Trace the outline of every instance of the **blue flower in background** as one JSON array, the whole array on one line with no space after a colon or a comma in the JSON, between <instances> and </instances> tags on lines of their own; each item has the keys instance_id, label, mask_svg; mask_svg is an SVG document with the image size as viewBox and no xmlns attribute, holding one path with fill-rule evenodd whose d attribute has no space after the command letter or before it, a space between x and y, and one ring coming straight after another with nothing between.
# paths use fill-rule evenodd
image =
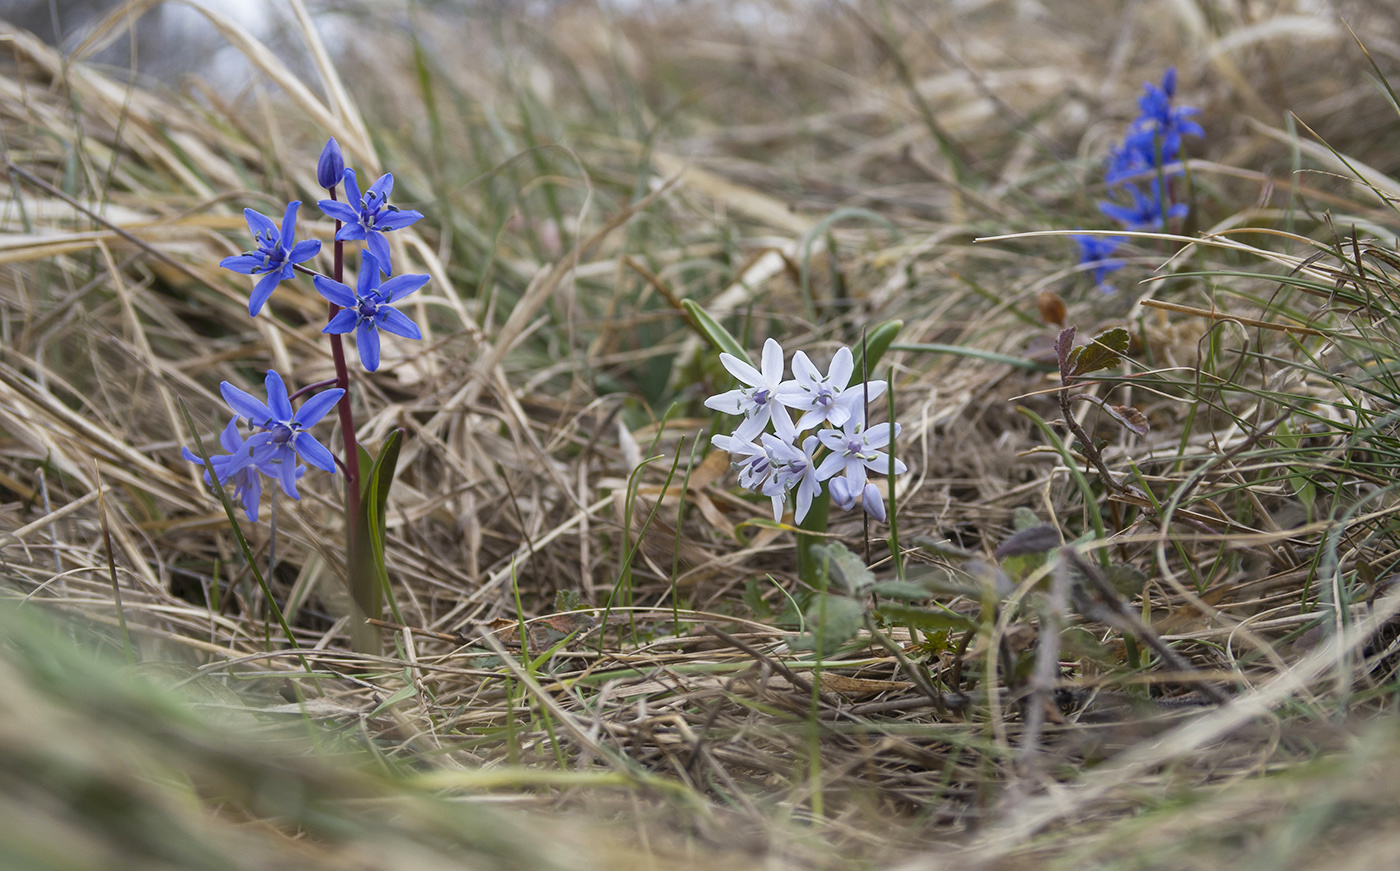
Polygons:
<instances>
[{"instance_id":1,"label":"blue flower in background","mask_svg":"<svg viewBox=\"0 0 1400 871\"><path fill-rule=\"evenodd\" d=\"M1110 258L1125 240L1123 236L1075 235L1071 237L1079 247L1080 255L1080 265L1091 267L1094 272L1096 287L1112 290L1105 281L1107 273L1120 269L1124 265L1123 261Z\"/></svg>"},{"instance_id":2,"label":"blue flower in background","mask_svg":"<svg viewBox=\"0 0 1400 871\"><path fill-rule=\"evenodd\" d=\"M299 499L296 488L298 456L309 465L331 472L336 470L334 455L316 440L308 430L323 418L346 392L339 388L328 389L312 396L294 413L283 379L275 370L269 370L264 381L268 399L266 404L226 381L221 383L221 393L227 404L256 430L224 466L223 472L227 478L252 465L277 480L289 497Z\"/></svg>"},{"instance_id":3,"label":"blue flower in background","mask_svg":"<svg viewBox=\"0 0 1400 871\"><path fill-rule=\"evenodd\" d=\"M220 261L220 266L242 274L265 275L255 286L249 301L249 314L254 317L258 314L276 286L282 281L293 277L295 265L307 260L319 253L321 242L309 239L293 245L297 210L301 202L293 201L287 206L280 230L269 218L251 209L245 209L244 213L249 229L258 245L257 251L227 257Z\"/></svg>"},{"instance_id":4,"label":"blue flower in background","mask_svg":"<svg viewBox=\"0 0 1400 871\"><path fill-rule=\"evenodd\" d=\"M238 422L239 418L234 416L219 436L220 444L229 455L210 456L210 463L221 485L234 487L232 499L242 505L249 520L254 522L258 520L261 491L260 468L246 464L231 474L227 471L229 467L245 449L245 443L239 432ZM203 466L203 460L189 448L181 448L185 459ZM305 472L305 466L297 466L295 474L299 479ZM212 486L207 468L204 476L206 484Z\"/></svg>"},{"instance_id":5,"label":"blue flower in background","mask_svg":"<svg viewBox=\"0 0 1400 871\"><path fill-rule=\"evenodd\" d=\"M389 204L388 199L393 187L393 175L385 173L362 195L353 169L345 169L343 178L348 202L344 203L333 200L322 200L317 204L325 214L344 224L336 236L337 241L365 240L369 251L374 255L385 274L392 274L390 249L383 233L409 226L424 216L416 210L402 210Z\"/></svg>"},{"instance_id":6,"label":"blue flower in background","mask_svg":"<svg viewBox=\"0 0 1400 871\"><path fill-rule=\"evenodd\" d=\"M410 318L392 307L421 288L430 279L429 275L404 275L393 277L381 284L380 269L376 256L367 251L362 254L362 263L355 291L344 284L321 276L315 276L312 282L324 298L342 308L323 329L323 333L342 334L355 331L356 346L366 371L376 371L380 361L380 330L413 340L422 339L421 331Z\"/></svg>"},{"instance_id":7,"label":"blue flower in background","mask_svg":"<svg viewBox=\"0 0 1400 871\"><path fill-rule=\"evenodd\" d=\"M1163 228L1164 221L1185 217L1189 210L1185 204L1169 204L1164 202L1161 192L1162 185L1158 179L1153 179L1149 184L1149 193L1137 185L1123 185L1131 199L1131 204L1126 205L1109 201L1101 201L1098 205L1100 212L1129 230L1154 230Z\"/></svg>"}]
</instances>

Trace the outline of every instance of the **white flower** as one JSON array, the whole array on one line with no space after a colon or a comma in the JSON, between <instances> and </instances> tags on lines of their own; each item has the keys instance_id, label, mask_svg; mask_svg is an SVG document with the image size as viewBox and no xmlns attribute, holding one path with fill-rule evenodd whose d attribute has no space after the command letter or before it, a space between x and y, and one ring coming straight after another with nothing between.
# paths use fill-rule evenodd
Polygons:
<instances>
[{"instance_id":1,"label":"white flower","mask_svg":"<svg viewBox=\"0 0 1400 871\"><path fill-rule=\"evenodd\" d=\"M833 357L827 375L823 376L803 351L798 351L793 358L792 367L795 378L780 385L777 394L778 399L784 406L804 412L795 427L799 433L825 422L841 428L862 410L868 400L872 400L883 394L888 384L882 380L858 383L847 387L854 372L853 355L849 347L841 347Z\"/></svg>"},{"instance_id":2,"label":"white flower","mask_svg":"<svg viewBox=\"0 0 1400 871\"><path fill-rule=\"evenodd\" d=\"M781 488L781 501L777 494L768 494L773 500L775 520L781 520L787 491L797 486L795 520L800 524L806 516L816 495L820 490L817 467L812 455L819 448L816 436L808 436L799 447L794 444L788 443L769 433L764 433L761 438L774 466L772 481Z\"/></svg>"},{"instance_id":3,"label":"white flower","mask_svg":"<svg viewBox=\"0 0 1400 871\"><path fill-rule=\"evenodd\" d=\"M828 486L833 502L846 511L854 506L857 493L862 496L866 512L883 521L884 507L878 489L867 487L867 470L886 474L891 466L889 454L877 449L887 446L891 439L891 426L886 422L864 429L862 422L852 418L841 431L828 429L818 433L818 438L831 452L817 468L817 477L821 480L831 479ZM894 459L894 474L903 474L908 468L902 461ZM901 428L895 423L893 433L896 438Z\"/></svg>"},{"instance_id":4,"label":"white flower","mask_svg":"<svg viewBox=\"0 0 1400 871\"><path fill-rule=\"evenodd\" d=\"M749 440L727 435L716 435L711 438L714 445L730 454L732 467L738 471L740 484L745 487L756 492L762 492L769 482L773 472L773 464L768 452L764 447Z\"/></svg>"},{"instance_id":5,"label":"white flower","mask_svg":"<svg viewBox=\"0 0 1400 871\"><path fill-rule=\"evenodd\" d=\"M776 340L768 338L763 348L760 371L729 353L720 353L721 363L734 377L747 386L710 397L704 403L706 407L729 414L744 415L746 419L734 433L734 437L744 441L751 441L762 432L771 419L779 436L790 443L796 436L789 414L781 407L776 395L782 383L784 369L782 348Z\"/></svg>"}]
</instances>

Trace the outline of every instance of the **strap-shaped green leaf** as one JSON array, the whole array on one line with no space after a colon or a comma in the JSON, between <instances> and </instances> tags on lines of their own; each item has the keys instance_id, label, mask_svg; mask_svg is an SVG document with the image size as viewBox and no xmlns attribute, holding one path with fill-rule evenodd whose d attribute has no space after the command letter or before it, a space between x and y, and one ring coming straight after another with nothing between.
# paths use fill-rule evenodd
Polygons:
<instances>
[{"instance_id":1,"label":"strap-shaped green leaf","mask_svg":"<svg viewBox=\"0 0 1400 871\"><path fill-rule=\"evenodd\" d=\"M752 361L737 340L716 320L699 305L692 300L687 299L680 302L690 318L694 327L700 334L719 350L730 354L752 366Z\"/></svg>"},{"instance_id":2,"label":"strap-shaped green leaf","mask_svg":"<svg viewBox=\"0 0 1400 871\"><path fill-rule=\"evenodd\" d=\"M874 371L884 353L888 350L905 323L901 320L891 320L877 326L866 334L863 347L857 346L854 350L854 374L859 377L869 377Z\"/></svg>"}]
</instances>

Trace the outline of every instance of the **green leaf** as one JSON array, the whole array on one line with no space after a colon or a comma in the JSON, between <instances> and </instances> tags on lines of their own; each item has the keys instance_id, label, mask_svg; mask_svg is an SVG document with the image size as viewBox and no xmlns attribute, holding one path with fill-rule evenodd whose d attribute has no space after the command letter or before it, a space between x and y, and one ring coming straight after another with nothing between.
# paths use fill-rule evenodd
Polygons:
<instances>
[{"instance_id":1,"label":"green leaf","mask_svg":"<svg viewBox=\"0 0 1400 871\"><path fill-rule=\"evenodd\" d=\"M893 604L882 604L876 613L888 622L927 632L933 632L945 630L963 630L974 629L978 626L974 620L957 613L945 610L934 611L917 607Z\"/></svg>"},{"instance_id":2,"label":"green leaf","mask_svg":"<svg viewBox=\"0 0 1400 871\"><path fill-rule=\"evenodd\" d=\"M372 462L365 447L359 446L362 472L359 516L355 519L354 552L350 555L347 570L352 598L359 613L352 613L351 627L352 645L359 652L378 652L380 631L363 623L365 617L379 617L383 596L388 589L388 579L384 553L386 505L404 434L403 429L395 429L389 436ZM390 601L397 621L403 622L391 597Z\"/></svg>"},{"instance_id":3,"label":"green leaf","mask_svg":"<svg viewBox=\"0 0 1400 871\"><path fill-rule=\"evenodd\" d=\"M391 695L378 705L368 716L373 717L396 704L409 698L413 697L416 693L416 688L412 683L402 688Z\"/></svg>"},{"instance_id":4,"label":"green leaf","mask_svg":"<svg viewBox=\"0 0 1400 871\"><path fill-rule=\"evenodd\" d=\"M1147 575L1139 569L1131 565L1115 563L1110 565L1105 571L1106 579L1118 592L1126 597L1131 598L1141 593L1145 587L1147 580Z\"/></svg>"},{"instance_id":5,"label":"green leaf","mask_svg":"<svg viewBox=\"0 0 1400 871\"><path fill-rule=\"evenodd\" d=\"M860 594L876 581L875 576L859 557L852 552L842 542L834 541L827 544L816 545L812 549L813 555L818 562L829 562L831 577L838 581L846 590L854 594Z\"/></svg>"},{"instance_id":6,"label":"green leaf","mask_svg":"<svg viewBox=\"0 0 1400 871\"><path fill-rule=\"evenodd\" d=\"M817 650L819 638L821 642L820 655L825 656L834 652L857 633L863 624L865 609L861 603L853 599L841 596L825 596L825 604L820 599L809 607L806 616L807 624L816 627L814 631L797 636L789 643L794 649Z\"/></svg>"},{"instance_id":7,"label":"green leaf","mask_svg":"<svg viewBox=\"0 0 1400 871\"><path fill-rule=\"evenodd\" d=\"M554 609L556 613L560 613L578 610L584 606L580 595L577 591L569 589L559 589L556 593L555 598Z\"/></svg>"},{"instance_id":8,"label":"green leaf","mask_svg":"<svg viewBox=\"0 0 1400 871\"><path fill-rule=\"evenodd\" d=\"M866 333L863 346L857 345L854 349L854 372L856 377L868 378L892 343L905 323L901 320L892 320L879 325Z\"/></svg>"},{"instance_id":9,"label":"green leaf","mask_svg":"<svg viewBox=\"0 0 1400 871\"><path fill-rule=\"evenodd\" d=\"M1095 337L1086 345L1074 348L1068 356L1069 377L1074 377L1117 366L1120 359L1126 354L1130 344L1130 333L1124 328L1119 327L1108 330Z\"/></svg>"},{"instance_id":10,"label":"green leaf","mask_svg":"<svg viewBox=\"0 0 1400 871\"><path fill-rule=\"evenodd\" d=\"M712 317L698 304L690 299L680 301L682 306L690 317L692 325L698 332L720 351L728 353L752 366L752 361L737 340L716 320Z\"/></svg>"},{"instance_id":11,"label":"green leaf","mask_svg":"<svg viewBox=\"0 0 1400 871\"><path fill-rule=\"evenodd\" d=\"M868 591L889 598L909 600L919 600L931 598L933 594L929 589L909 581L892 580L878 582L869 587Z\"/></svg>"}]
</instances>

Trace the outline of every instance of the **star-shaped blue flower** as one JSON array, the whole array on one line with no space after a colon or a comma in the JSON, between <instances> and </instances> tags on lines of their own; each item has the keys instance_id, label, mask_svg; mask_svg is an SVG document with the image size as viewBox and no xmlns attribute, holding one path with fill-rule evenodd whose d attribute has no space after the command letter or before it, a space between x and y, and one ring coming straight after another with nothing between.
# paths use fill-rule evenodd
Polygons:
<instances>
[{"instance_id":1,"label":"star-shaped blue flower","mask_svg":"<svg viewBox=\"0 0 1400 871\"><path fill-rule=\"evenodd\" d=\"M1113 289L1106 284L1106 273L1122 268L1124 264L1122 260L1112 259L1113 255L1127 238L1120 236L1105 236L1081 234L1070 237L1078 245L1080 253L1080 266L1093 267L1096 287L1110 291Z\"/></svg>"},{"instance_id":2,"label":"star-shaped blue flower","mask_svg":"<svg viewBox=\"0 0 1400 871\"><path fill-rule=\"evenodd\" d=\"M232 498L242 505L249 520L254 522L258 521L261 490L260 469L252 465L246 465L230 475L227 469L245 449L245 443L239 432L238 422L239 418L234 416L219 436L219 443L229 455L210 456L210 462L221 485L226 487L232 485L234 489ZM203 466L203 460L189 448L181 448L185 459ZM298 479L305 473L305 466L297 466L295 474ZM213 486L207 469L204 476L206 485Z\"/></svg>"},{"instance_id":3,"label":"star-shaped blue flower","mask_svg":"<svg viewBox=\"0 0 1400 871\"><path fill-rule=\"evenodd\" d=\"M347 199L345 203L334 200L322 200L317 204L325 214L343 223L335 238L339 241L365 240L369 251L373 253L385 274L392 274L390 249L383 232L407 227L424 216L418 211L398 209L387 202L394 184L392 174L385 173L362 195L353 169L346 169L343 178Z\"/></svg>"},{"instance_id":4,"label":"star-shaped blue flower","mask_svg":"<svg viewBox=\"0 0 1400 871\"><path fill-rule=\"evenodd\" d=\"M342 334L355 331L356 346L365 369L372 372L378 368L380 360L380 330L411 339L422 339L421 332L413 320L392 306L420 289L429 279L429 275L403 275L390 278L381 284L381 269L376 255L366 250L362 255L362 263L355 292L344 284L321 276L314 276L313 283L323 297L342 308L323 329L323 333Z\"/></svg>"},{"instance_id":5,"label":"star-shaped blue flower","mask_svg":"<svg viewBox=\"0 0 1400 871\"><path fill-rule=\"evenodd\" d=\"M277 479L289 497L300 498L295 487L298 456L309 465L331 472L336 470L335 457L307 431L323 418L346 392L340 388L329 389L312 396L294 413L283 379L275 370L269 370L264 381L268 399L266 404L228 382L221 382L221 395L235 413L244 418L258 431L248 438L224 467L223 472L228 478L250 465Z\"/></svg>"},{"instance_id":6,"label":"star-shaped blue flower","mask_svg":"<svg viewBox=\"0 0 1400 871\"><path fill-rule=\"evenodd\" d=\"M287 206L280 230L269 218L252 209L245 209L244 213L249 229L258 245L258 250L224 258L219 265L242 274L263 275L256 285L249 301L249 314L254 317L258 314L276 286L282 281L293 277L295 265L308 260L319 252L322 243L316 240L305 240L294 244L296 216L300 201L293 201Z\"/></svg>"}]
</instances>

